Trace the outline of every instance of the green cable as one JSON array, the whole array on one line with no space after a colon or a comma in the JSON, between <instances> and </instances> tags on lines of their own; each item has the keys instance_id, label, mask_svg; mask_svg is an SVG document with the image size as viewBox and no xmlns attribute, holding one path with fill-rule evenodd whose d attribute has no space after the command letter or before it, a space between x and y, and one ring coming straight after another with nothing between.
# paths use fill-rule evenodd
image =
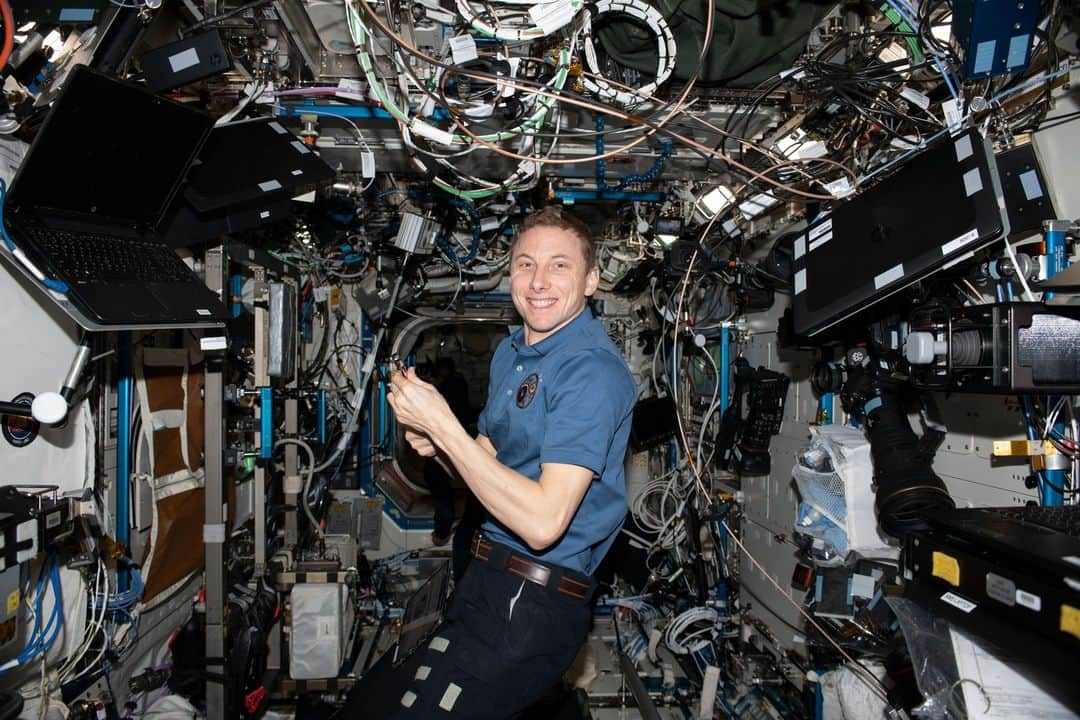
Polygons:
<instances>
[{"instance_id":1,"label":"green cable","mask_svg":"<svg viewBox=\"0 0 1080 720\"><path fill-rule=\"evenodd\" d=\"M917 32L904 20L898 12L887 4L883 4L879 9L887 19L889 19L899 30L907 35L905 39L913 58L915 64L920 64L925 61L925 56L922 51L919 44Z\"/></svg>"}]
</instances>

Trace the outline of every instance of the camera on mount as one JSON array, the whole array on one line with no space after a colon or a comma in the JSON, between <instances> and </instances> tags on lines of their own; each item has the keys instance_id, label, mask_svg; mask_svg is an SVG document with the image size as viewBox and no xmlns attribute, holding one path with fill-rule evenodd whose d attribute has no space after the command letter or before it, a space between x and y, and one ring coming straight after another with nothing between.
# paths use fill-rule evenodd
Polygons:
<instances>
[{"instance_id":1,"label":"camera on mount","mask_svg":"<svg viewBox=\"0 0 1080 720\"><path fill-rule=\"evenodd\" d=\"M893 377L896 365L883 355L873 355L867 347L858 346L847 350L843 361L820 362L812 369L811 386L820 395L832 393L839 395L844 410L860 422L865 423L869 412L878 406L883 392L896 392L896 382Z\"/></svg>"},{"instance_id":2,"label":"camera on mount","mask_svg":"<svg viewBox=\"0 0 1080 720\"><path fill-rule=\"evenodd\" d=\"M926 510L954 505L943 482L932 469L934 452L942 437L939 431L927 431L921 439L912 430L902 396L906 386L896 371L896 364L885 354L873 352L870 347L858 346L848 350L842 361L817 363L812 372L811 385L818 394L834 393L838 395L845 411L865 426L874 467L875 504L880 525L886 533L898 537L911 530L921 527Z\"/></svg>"}]
</instances>

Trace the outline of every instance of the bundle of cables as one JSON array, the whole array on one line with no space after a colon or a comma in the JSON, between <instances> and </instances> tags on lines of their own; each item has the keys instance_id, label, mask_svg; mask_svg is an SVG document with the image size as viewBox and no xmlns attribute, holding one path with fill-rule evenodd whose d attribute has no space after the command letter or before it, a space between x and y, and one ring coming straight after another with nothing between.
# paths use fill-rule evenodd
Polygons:
<instances>
[{"instance_id":1,"label":"bundle of cables","mask_svg":"<svg viewBox=\"0 0 1080 720\"><path fill-rule=\"evenodd\" d=\"M398 123L414 164L423 173L432 176L431 182L441 190L461 198L476 200L503 193L532 189L539 177L539 163L530 159L535 145L532 135L542 126L556 102L554 95L563 89L569 74L570 48L560 48L542 61L553 68L550 79L541 86L548 94L535 93L521 101L520 123L507 129L478 134L465 130L465 123L470 122L469 113L449 105L445 92L438 98L416 76L411 63L399 52L383 53L376 51L377 42L353 3L346 3L346 11L349 31L357 47L358 60L375 98ZM465 175L451 160L482 145L496 143L519 138L518 156L521 161L513 174L502 182L492 182ZM404 77L408 77L432 99L436 100L451 116L460 132L456 133L429 123L426 116L435 109L422 106L414 110L409 105L407 96L401 102L391 94L376 71L374 57L378 54L390 55ZM438 69L436 88L445 85L447 71L462 63L435 58L410 45L380 20L372 17L396 47ZM473 186L464 189L432 171L421 158L420 153L434 158L442 168ZM450 155L423 148L413 141L415 135L433 146L459 147L464 149ZM511 81L517 70L508 58L496 59L510 69L502 76ZM470 103L471 113L483 115L489 109L482 104ZM493 85L499 88L500 76L498 72L490 74ZM492 93L494 103L499 103L506 93ZM469 71L474 78L478 73Z\"/></svg>"},{"instance_id":2,"label":"bundle of cables","mask_svg":"<svg viewBox=\"0 0 1080 720\"><path fill-rule=\"evenodd\" d=\"M559 30L569 24L584 4L582 0L551 0L547 2L535 3L530 0L503 0L499 2L483 3L485 16L492 19L488 20L473 10L469 0L455 0L458 12L469 26L483 36L510 42L526 42L542 38Z\"/></svg>"},{"instance_id":3,"label":"bundle of cables","mask_svg":"<svg viewBox=\"0 0 1080 720\"><path fill-rule=\"evenodd\" d=\"M6 674L42 656L51 646L56 639L63 624L63 606L58 563L56 556L50 552L42 564L38 574L33 605L34 617L33 627L25 648L16 657L0 666L0 675ZM53 592L53 605L47 621L43 623L46 581Z\"/></svg>"},{"instance_id":4,"label":"bundle of cables","mask_svg":"<svg viewBox=\"0 0 1080 720\"><path fill-rule=\"evenodd\" d=\"M722 618L714 608L706 607L695 607L685 611L672 620L666 630L664 637L665 643L670 650L678 655L684 655L698 650L711 642L718 623Z\"/></svg>"},{"instance_id":5,"label":"bundle of cables","mask_svg":"<svg viewBox=\"0 0 1080 720\"><path fill-rule=\"evenodd\" d=\"M639 0L601 0L594 5L589 6L590 12L585 18L582 32L586 65L593 73L584 75L583 82L586 89L606 101L610 101L629 107L641 104L642 100L655 93L656 89L668 79L675 68L677 47L673 34L666 20L655 7ZM656 35L657 49L657 67L654 80L633 91L618 89L601 76L593 35L593 25L604 14L622 14L646 26Z\"/></svg>"}]
</instances>

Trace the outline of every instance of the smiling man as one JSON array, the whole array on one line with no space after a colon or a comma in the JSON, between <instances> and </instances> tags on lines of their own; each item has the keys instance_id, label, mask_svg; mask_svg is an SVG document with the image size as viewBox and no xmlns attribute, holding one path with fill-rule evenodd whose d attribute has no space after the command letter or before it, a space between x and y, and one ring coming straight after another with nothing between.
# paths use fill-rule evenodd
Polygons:
<instances>
[{"instance_id":1,"label":"smiling man","mask_svg":"<svg viewBox=\"0 0 1080 720\"><path fill-rule=\"evenodd\" d=\"M387 717L508 719L538 699L568 668L590 629L593 574L612 543L627 509L623 465L636 389L624 360L586 304L599 282L595 248L589 229L581 221L550 206L524 220L511 251L511 294L524 326L501 344L492 360L488 401L478 423L479 436L470 437L434 387L417 379L412 370L393 376L390 401L411 445L422 455L442 454L454 466L490 515L472 546L475 558L455 592L446 619L427 648L398 677L405 677L397 704Z\"/></svg>"}]
</instances>

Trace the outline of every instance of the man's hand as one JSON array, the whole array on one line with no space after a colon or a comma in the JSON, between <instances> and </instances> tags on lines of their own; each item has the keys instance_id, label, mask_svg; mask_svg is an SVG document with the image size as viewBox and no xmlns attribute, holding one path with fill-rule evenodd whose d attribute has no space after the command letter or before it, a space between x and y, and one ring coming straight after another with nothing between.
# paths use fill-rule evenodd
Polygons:
<instances>
[{"instance_id":1,"label":"man's hand","mask_svg":"<svg viewBox=\"0 0 1080 720\"><path fill-rule=\"evenodd\" d=\"M406 440L417 454L423 457L433 457L437 454L437 449L431 439L425 435L409 429L406 429L404 436Z\"/></svg>"},{"instance_id":2,"label":"man's hand","mask_svg":"<svg viewBox=\"0 0 1080 720\"><path fill-rule=\"evenodd\" d=\"M391 379L391 391L387 399L394 411L397 421L413 431L415 435L424 437L435 447L437 434L440 430L459 424L444 398L434 386L422 380L417 376L414 368L409 368L404 372L395 372ZM410 444L417 448L411 439Z\"/></svg>"}]
</instances>

